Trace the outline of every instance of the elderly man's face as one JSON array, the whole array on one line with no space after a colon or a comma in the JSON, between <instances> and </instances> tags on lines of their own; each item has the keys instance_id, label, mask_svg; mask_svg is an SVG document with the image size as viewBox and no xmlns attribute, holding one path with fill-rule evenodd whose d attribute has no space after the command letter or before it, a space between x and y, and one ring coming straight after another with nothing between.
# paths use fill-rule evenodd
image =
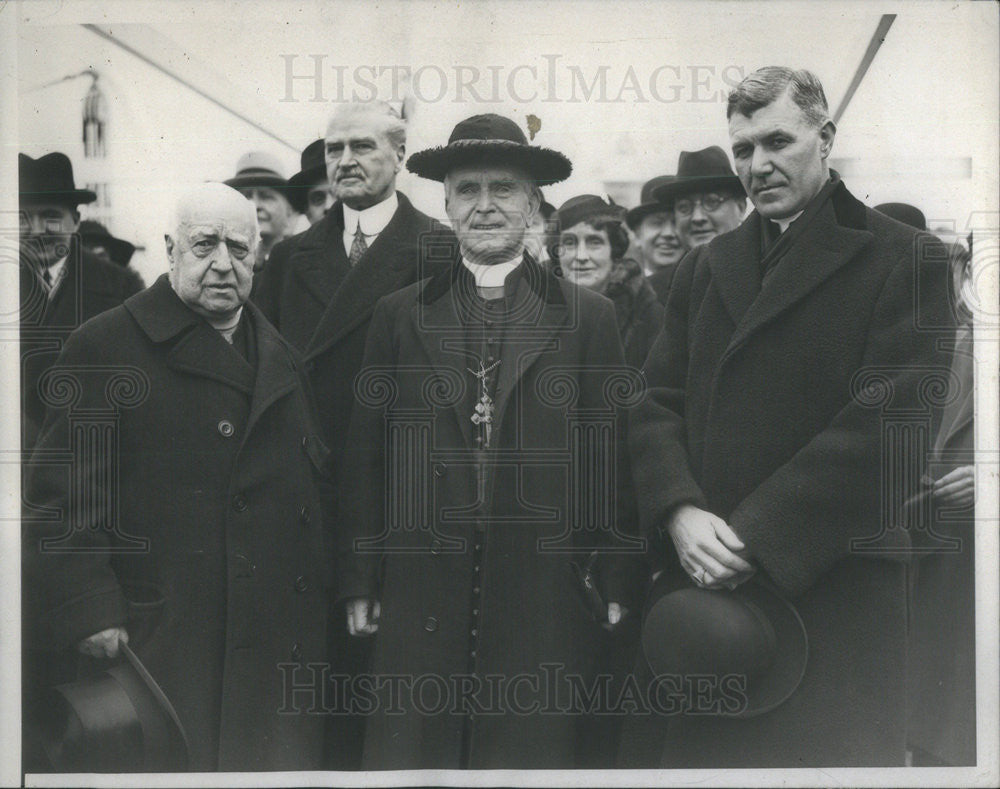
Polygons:
<instances>
[{"instance_id":1,"label":"elderly man's face","mask_svg":"<svg viewBox=\"0 0 1000 789\"><path fill-rule=\"evenodd\" d=\"M739 198L724 190L690 193L678 197L675 202L675 212L678 233L683 244L690 248L706 244L717 236L735 229L740 225L746 204L744 198Z\"/></svg>"},{"instance_id":2,"label":"elderly man's face","mask_svg":"<svg viewBox=\"0 0 1000 789\"><path fill-rule=\"evenodd\" d=\"M285 237L289 231L293 210L284 195L269 187L256 186L240 188L240 193L254 204L256 208L258 223L261 237L267 240L279 240Z\"/></svg>"},{"instance_id":3,"label":"elderly man's face","mask_svg":"<svg viewBox=\"0 0 1000 789\"><path fill-rule=\"evenodd\" d=\"M224 319L233 315L246 302L251 290L256 242L250 205L236 193L230 196L225 194L203 195L197 203L186 206L174 235L166 235L166 247L170 268L169 281L180 298L197 313L209 319Z\"/></svg>"},{"instance_id":4,"label":"elderly man's face","mask_svg":"<svg viewBox=\"0 0 1000 789\"><path fill-rule=\"evenodd\" d=\"M672 212L666 211L656 211L645 216L636 229L635 233L637 245L641 251L644 260L651 268L658 268L678 263L686 251L679 237Z\"/></svg>"},{"instance_id":5,"label":"elderly man's face","mask_svg":"<svg viewBox=\"0 0 1000 789\"><path fill-rule=\"evenodd\" d=\"M60 203L41 202L21 205L20 211L20 244L22 253L33 262L40 266L48 267L68 255L71 236L77 231L79 224L79 215L74 208Z\"/></svg>"},{"instance_id":6,"label":"elderly man's face","mask_svg":"<svg viewBox=\"0 0 1000 789\"><path fill-rule=\"evenodd\" d=\"M451 170L445 178L446 211L460 243L463 254L472 262L489 265L509 261L523 252L526 229L532 224L539 207L539 199L528 175L517 168L495 166L491 167L462 167Z\"/></svg>"},{"instance_id":7,"label":"elderly man's face","mask_svg":"<svg viewBox=\"0 0 1000 789\"><path fill-rule=\"evenodd\" d=\"M750 198L761 215L772 220L787 218L802 210L812 197L818 193L828 176L825 162L831 150L836 130L834 124L829 121L820 128L811 125L786 91L777 100L755 112L749 117L736 113L729 120L729 131L737 172Z\"/></svg>"},{"instance_id":8,"label":"elderly man's face","mask_svg":"<svg viewBox=\"0 0 1000 789\"><path fill-rule=\"evenodd\" d=\"M354 210L362 210L387 199L394 190L396 174L400 171L405 155L405 145L394 146L384 131L389 119L374 113L358 115L332 119L328 127L325 144L327 173L334 195Z\"/></svg>"}]
</instances>

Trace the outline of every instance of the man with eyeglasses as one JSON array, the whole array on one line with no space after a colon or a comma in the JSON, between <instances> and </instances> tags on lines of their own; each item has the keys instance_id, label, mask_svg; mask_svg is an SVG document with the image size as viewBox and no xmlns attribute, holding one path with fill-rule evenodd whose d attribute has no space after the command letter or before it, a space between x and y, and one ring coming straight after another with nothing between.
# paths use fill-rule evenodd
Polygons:
<instances>
[{"instance_id":1,"label":"man with eyeglasses","mask_svg":"<svg viewBox=\"0 0 1000 789\"><path fill-rule=\"evenodd\" d=\"M716 145L694 152L682 151L679 158L677 175L666 183L653 191L654 198L664 204L673 204L677 232L683 244L688 248L704 245L717 236L735 229L740 225L746 209L746 194L724 151Z\"/></svg>"}]
</instances>

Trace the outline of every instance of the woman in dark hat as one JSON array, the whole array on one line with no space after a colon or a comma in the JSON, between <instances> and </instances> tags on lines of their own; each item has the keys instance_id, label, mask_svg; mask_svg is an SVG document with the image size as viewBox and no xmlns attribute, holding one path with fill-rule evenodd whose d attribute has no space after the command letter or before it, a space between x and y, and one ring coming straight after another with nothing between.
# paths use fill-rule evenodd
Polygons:
<instances>
[{"instance_id":1,"label":"woman in dark hat","mask_svg":"<svg viewBox=\"0 0 1000 789\"><path fill-rule=\"evenodd\" d=\"M644 276L640 265L634 260L625 256L628 245L623 209L594 195L579 195L563 204L553 218L560 233L552 255L558 263L564 277L578 285L602 294L614 303L620 336L624 347L626 364L640 368L663 321L663 310L652 287Z\"/></svg>"}]
</instances>

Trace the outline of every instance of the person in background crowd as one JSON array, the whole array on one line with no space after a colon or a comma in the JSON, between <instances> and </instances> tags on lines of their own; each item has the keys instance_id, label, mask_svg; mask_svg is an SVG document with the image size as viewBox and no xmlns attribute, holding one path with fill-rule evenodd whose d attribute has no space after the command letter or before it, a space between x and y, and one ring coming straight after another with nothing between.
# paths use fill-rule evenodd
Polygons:
<instances>
[{"instance_id":1,"label":"person in background crowd","mask_svg":"<svg viewBox=\"0 0 1000 789\"><path fill-rule=\"evenodd\" d=\"M640 204L627 212L625 219L635 238L635 245L644 271L661 304L665 304L676 266L688 249L678 235L672 203L663 203L652 197L655 189L672 181L673 176L665 175L648 180L642 187Z\"/></svg>"},{"instance_id":2,"label":"person in background crowd","mask_svg":"<svg viewBox=\"0 0 1000 789\"><path fill-rule=\"evenodd\" d=\"M718 236L731 231L739 227L746 209L746 193L740 179L733 171L725 152L716 145L694 152L682 151L679 157L677 174L667 182L653 189L654 198L667 206L672 205L677 227L682 244L688 248L694 248L708 243Z\"/></svg>"},{"instance_id":3,"label":"person in background crowd","mask_svg":"<svg viewBox=\"0 0 1000 789\"><path fill-rule=\"evenodd\" d=\"M283 335L306 359L320 411L320 426L331 452L333 472L339 482L352 479L355 462L345 438L354 403L354 380L360 370L365 339L377 300L433 272L438 261L449 260L457 244L450 230L413 207L408 198L394 187L405 157L406 124L386 102L340 104L330 118L324 140L326 176L336 200L322 219L305 231L276 246L253 299ZM330 720L326 767L333 769L355 769L361 764L363 716L348 713L353 700L348 696ZM365 671L370 655L370 641L348 638L345 626L331 628L330 657L334 673L353 676ZM337 618L345 622L346 612L339 605Z\"/></svg>"},{"instance_id":4,"label":"person in background crowd","mask_svg":"<svg viewBox=\"0 0 1000 789\"><path fill-rule=\"evenodd\" d=\"M261 242L257 247L257 257L254 270L257 275L264 269L275 245L292 233L294 210L288 196L288 183L281 173L281 165L277 158L263 152L249 152L239 159L234 177L225 181L226 185L236 189L256 206Z\"/></svg>"},{"instance_id":5,"label":"person in background crowd","mask_svg":"<svg viewBox=\"0 0 1000 789\"><path fill-rule=\"evenodd\" d=\"M325 150L325 140L321 138L311 143L302 151L300 159L300 171L294 174L288 181L287 197L295 211L306 216L310 226L314 225L324 217L334 201L326 171Z\"/></svg>"},{"instance_id":6,"label":"person in background crowd","mask_svg":"<svg viewBox=\"0 0 1000 789\"><path fill-rule=\"evenodd\" d=\"M164 691L187 734L192 771L301 770L320 768L323 719L301 711L289 715L282 664L301 673L307 663L325 662L330 572L328 501L320 501L326 454L303 370L289 347L248 299L258 234L254 205L228 186L207 182L183 194L164 238L170 269L149 288L88 323L70 337L47 385L53 397L27 477L27 499L63 515L57 519L24 521L26 637L37 649L75 651L98 660L117 657L120 641L129 644ZM86 450L74 422L115 409L115 441ZM71 473L49 460L56 452L79 456ZM70 479L77 479L94 502L81 505ZM74 400L60 396L64 380L75 380Z\"/></svg>"},{"instance_id":7,"label":"person in background crowd","mask_svg":"<svg viewBox=\"0 0 1000 789\"><path fill-rule=\"evenodd\" d=\"M80 215L76 206L96 201L96 193L75 187L71 161L64 153L53 152L36 159L19 153L20 283L20 335L22 420L21 445L26 451L32 447L45 411L38 392L39 377L54 361L70 333L88 319L119 304L144 287L138 276L112 263L99 259L84 248L79 235Z\"/></svg>"},{"instance_id":8,"label":"person in background crowd","mask_svg":"<svg viewBox=\"0 0 1000 789\"><path fill-rule=\"evenodd\" d=\"M640 368L662 323L663 309L637 262L624 256L628 247L628 238L623 221L623 209L594 195L581 195L566 201L554 215L554 223L559 233L554 255L565 278L575 284L606 296L614 303L618 326L627 364Z\"/></svg>"},{"instance_id":9,"label":"person in background crowd","mask_svg":"<svg viewBox=\"0 0 1000 789\"><path fill-rule=\"evenodd\" d=\"M885 443L884 421L897 411L922 410L933 422L933 409L922 402L924 373L947 362L938 340L952 323L940 243L861 204L828 165L836 132L819 79L809 72L769 66L750 74L729 94L727 113L732 149L740 179L755 208L746 222L691 251L678 266L666 308L665 325L645 362L649 394L630 414L629 438L643 533L662 533L669 548L664 564L680 585L735 595L752 576L794 601L808 640L808 659L800 682L788 700L756 715L682 714L626 721L621 759L622 766L728 767L901 765L905 764L908 534L887 524L883 515L912 492L885 481L887 462L919 471L927 459ZM717 184L699 191L719 197L718 209L735 199ZM697 666L698 642L681 645ZM891 393L891 405L879 400L880 392ZM643 730L661 726L658 739Z\"/></svg>"},{"instance_id":10,"label":"person in background crowd","mask_svg":"<svg viewBox=\"0 0 1000 789\"><path fill-rule=\"evenodd\" d=\"M143 289L145 285L140 275L133 269L128 266L135 251L136 247L129 242L112 236L105 226L95 221L89 220L82 220L79 225L79 232L82 245L85 251L107 263L112 263L124 269L128 276L133 278L138 289Z\"/></svg>"}]
</instances>

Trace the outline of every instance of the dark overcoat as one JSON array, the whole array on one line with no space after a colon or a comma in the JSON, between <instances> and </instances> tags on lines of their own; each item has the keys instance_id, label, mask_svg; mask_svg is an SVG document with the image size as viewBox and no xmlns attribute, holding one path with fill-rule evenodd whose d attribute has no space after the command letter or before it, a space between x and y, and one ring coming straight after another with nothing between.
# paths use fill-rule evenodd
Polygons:
<instances>
[{"instance_id":1,"label":"dark overcoat","mask_svg":"<svg viewBox=\"0 0 1000 789\"><path fill-rule=\"evenodd\" d=\"M500 352L491 450L477 450L469 389L477 384L467 368L477 369L462 351L467 336L462 293L472 290L472 275L460 264L381 300L373 316L350 434L354 473L341 489L343 535L341 595L381 599L382 611L371 676L381 687L366 729L365 768L567 768L575 766L582 709L568 694L568 682L587 683L594 670L602 629L584 603L569 560L584 562L591 548L639 548L629 541L628 500L615 487L626 473L614 460L620 405L635 395L636 377L625 372L612 302L554 276L526 257L509 314L518 316L506 329ZM627 580L608 569L600 578L605 600L621 600ZM387 682L398 675L415 686L392 695ZM488 678L493 676L498 699L489 702ZM433 694L447 687L443 708ZM463 703L462 693L475 695L475 703Z\"/></svg>"},{"instance_id":2,"label":"dark overcoat","mask_svg":"<svg viewBox=\"0 0 1000 789\"><path fill-rule=\"evenodd\" d=\"M866 208L841 184L760 286L761 217L755 211L740 227L689 253L679 265L667 305L664 326L644 366L651 395L630 414L630 445L642 526L648 533L663 526L673 508L686 501L716 514L730 525L746 545L753 562L797 605L809 638L808 664L802 683L790 699L773 711L747 720L682 714L669 719L662 764L672 767L903 765L905 732L906 612L906 531L882 529L906 497L906 480L918 480L948 363L934 343L954 332L946 288L945 253L936 241Z\"/></svg>"},{"instance_id":3,"label":"dark overcoat","mask_svg":"<svg viewBox=\"0 0 1000 789\"><path fill-rule=\"evenodd\" d=\"M70 338L46 388L51 403L28 474L26 499L36 510L24 525L26 636L32 644L53 650L70 649L81 639L112 626L125 625L136 652L172 702L188 735L193 770L314 770L320 765L322 725L317 694L284 695L291 684L310 685L305 664L325 661L326 618L331 577L319 483L327 450L319 437L303 371L287 344L251 304L257 372L220 335L178 299L164 275L153 286L86 324Z\"/></svg>"},{"instance_id":4,"label":"dark overcoat","mask_svg":"<svg viewBox=\"0 0 1000 789\"><path fill-rule=\"evenodd\" d=\"M20 267L20 293L21 297L20 342L22 408L22 449L30 449L34 443L46 409L37 392L38 379L44 371L54 363L70 333L94 316L119 305L128 297L142 290L142 283L134 272L100 260L83 250L78 240L74 237L60 283L50 299L33 270L22 260Z\"/></svg>"},{"instance_id":5,"label":"dark overcoat","mask_svg":"<svg viewBox=\"0 0 1000 789\"><path fill-rule=\"evenodd\" d=\"M647 278L650 285L654 291L660 304L666 305L673 279L678 267L678 263L661 267L652 272Z\"/></svg>"}]
</instances>

